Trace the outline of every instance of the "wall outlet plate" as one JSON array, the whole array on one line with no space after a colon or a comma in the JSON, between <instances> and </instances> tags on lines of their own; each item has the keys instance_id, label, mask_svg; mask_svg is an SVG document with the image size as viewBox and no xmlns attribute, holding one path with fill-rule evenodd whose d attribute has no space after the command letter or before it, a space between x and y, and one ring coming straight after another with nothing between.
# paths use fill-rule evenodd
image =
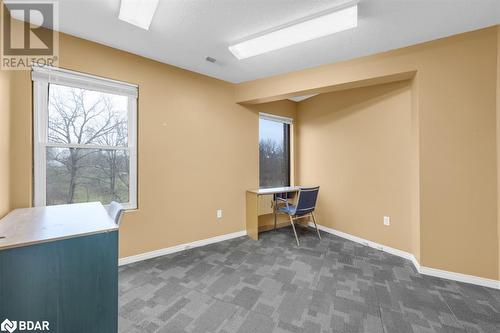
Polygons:
<instances>
[{"instance_id":1,"label":"wall outlet plate","mask_svg":"<svg viewBox=\"0 0 500 333\"><path fill-rule=\"evenodd\" d=\"M390 226L390 217L388 216L384 216L383 221L384 225L386 226Z\"/></svg>"},{"instance_id":2,"label":"wall outlet plate","mask_svg":"<svg viewBox=\"0 0 500 333\"><path fill-rule=\"evenodd\" d=\"M222 209L218 209L216 214L218 219L222 218L223 214Z\"/></svg>"}]
</instances>

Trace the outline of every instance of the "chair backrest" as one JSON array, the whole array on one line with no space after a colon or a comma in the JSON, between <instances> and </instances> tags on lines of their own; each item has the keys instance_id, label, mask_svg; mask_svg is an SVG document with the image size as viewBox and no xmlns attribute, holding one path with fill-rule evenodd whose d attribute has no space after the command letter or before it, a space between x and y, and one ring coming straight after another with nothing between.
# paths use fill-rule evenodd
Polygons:
<instances>
[{"instance_id":1,"label":"chair backrest","mask_svg":"<svg viewBox=\"0 0 500 333\"><path fill-rule=\"evenodd\" d=\"M117 225L120 225L122 215L123 215L124 208L123 207L120 203L113 201L109 204L108 209L108 213L109 215L114 221Z\"/></svg>"},{"instance_id":2,"label":"chair backrest","mask_svg":"<svg viewBox=\"0 0 500 333\"><path fill-rule=\"evenodd\" d=\"M296 209L295 211L295 215L304 215L310 213L314 211L319 191L319 185L318 187L304 188L300 188L299 192Z\"/></svg>"},{"instance_id":3,"label":"chair backrest","mask_svg":"<svg viewBox=\"0 0 500 333\"><path fill-rule=\"evenodd\" d=\"M277 193L273 195L273 200L276 200L276 198L287 199L293 198L294 194L293 192L286 192L282 193Z\"/></svg>"}]
</instances>

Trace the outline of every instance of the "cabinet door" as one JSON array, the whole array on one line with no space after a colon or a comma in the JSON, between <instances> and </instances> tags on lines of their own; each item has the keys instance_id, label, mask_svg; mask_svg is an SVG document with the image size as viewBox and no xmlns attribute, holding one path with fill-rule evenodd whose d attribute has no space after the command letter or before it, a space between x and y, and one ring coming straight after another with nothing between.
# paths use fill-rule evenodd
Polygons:
<instances>
[{"instance_id":1,"label":"cabinet door","mask_svg":"<svg viewBox=\"0 0 500 333\"><path fill-rule=\"evenodd\" d=\"M258 198L258 205L259 203L258 210L258 214L259 216L273 213L273 205L272 207L273 199L273 195L260 195Z\"/></svg>"},{"instance_id":2,"label":"cabinet door","mask_svg":"<svg viewBox=\"0 0 500 333\"><path fill-rule=\"evenodd\" d=\"M0 251L0 313L9 320L40 321L49 321L50 332L75 332L117 332L118 292L118 231L110 232Z\"/></svg>"},{"instance_id":3,"label":"cabinet door","mask_svg":"<svg viewBox=\"0 0 500 333\"><path fill-rule=\"evenodd\" d=\"M10 249L0 251L0 321L6 319L18 321L49 321L51 330L57 321L57 308L52 305L59 302L59 271L60 267L58 246L54 243L44 244Z\"/></svg>"}]
</instances>

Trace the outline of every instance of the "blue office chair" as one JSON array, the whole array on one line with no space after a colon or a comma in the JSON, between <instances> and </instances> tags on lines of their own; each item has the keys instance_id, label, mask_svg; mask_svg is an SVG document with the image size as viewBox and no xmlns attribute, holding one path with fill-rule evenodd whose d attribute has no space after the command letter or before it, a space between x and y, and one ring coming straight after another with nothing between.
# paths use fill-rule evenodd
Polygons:
<instances>
[{"instance_id":1,"label":"blue office chair","mask_svg":"<svg viewBox=\"0 0 500 333\"><path fill-rule=\"evenodd\" d=\"M319 185L318 187L306 188L301 188L299 192L296 206L289 203L288 200L278 197L276 198L277 200L285 203L284 207L279 208L279 211L288 215L293 229L296 240L298 246L300 246L299 240L295 229L294 220L304 217L308 215L311 217L316 229L319 239L321 239L321 236L315 220L313 212L314 212L319 191Z\"/></svg>"}]
</instances>

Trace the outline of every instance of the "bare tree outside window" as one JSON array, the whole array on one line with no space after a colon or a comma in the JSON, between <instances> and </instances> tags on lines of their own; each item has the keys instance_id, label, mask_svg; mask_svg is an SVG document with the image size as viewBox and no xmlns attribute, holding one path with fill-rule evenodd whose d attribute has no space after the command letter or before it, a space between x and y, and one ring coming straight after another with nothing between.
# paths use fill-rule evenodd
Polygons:
<instances>
[{"instance_id":1,"label":"bare tree outside window","mask_svg":"<svg viewBox=\"0 0 500 333\"><path fill-rule=\"evenodd\" d=\"M284 123L261 118L259 125L259 161L260 187L264 188L290 186L289 165L289 124Z\"/></svg>"},{"instance_id":2,"label":"bare tree outside window","mask_svg":"<svg viewBox=\"0 0 500 333\"><path fill-rule=\"evenodd\" d=\"M104 205L113 200L121 202L129 202L129 185L130 164L128 146L128 98L124 96L65 86L50 84L49 90L47 136L48 140L46 151L46 205L96 201L101 201Z\"/></svg>"}]
</instances>

